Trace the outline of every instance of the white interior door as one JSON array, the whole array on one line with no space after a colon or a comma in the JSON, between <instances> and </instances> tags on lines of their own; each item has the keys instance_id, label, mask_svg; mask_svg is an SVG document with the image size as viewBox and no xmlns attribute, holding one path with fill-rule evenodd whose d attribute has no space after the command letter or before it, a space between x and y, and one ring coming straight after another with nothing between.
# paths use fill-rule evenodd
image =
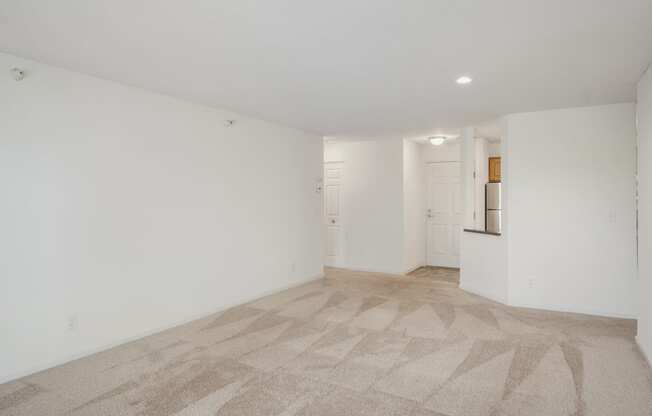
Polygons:
<instances>
[{"instance_id":1,"label":"white interior door","mask_svg":"<svg viewBox=\"0 0 652 416\"><path fill-rule=\"evenodd\" d=\"M459 261L461 229L463 214L463 203L461 179L461 162L443 162L427 164L427 185L428 189L427 202L427 260L429 265L445 267L459 267Z\"/></svg>"},{"instance_id":2,"label":"white interior door","mask_svg":"<svg viewBox=\"0 0 652 416\"><path fill-rule=\"evenodd\" d=\"M325 248L325 257L324 262L326 266L343 267L343 232L341 223L342 191L342 185L343 163L340 162L324 163L324 208Z\"/></svg>"}]
</instances>

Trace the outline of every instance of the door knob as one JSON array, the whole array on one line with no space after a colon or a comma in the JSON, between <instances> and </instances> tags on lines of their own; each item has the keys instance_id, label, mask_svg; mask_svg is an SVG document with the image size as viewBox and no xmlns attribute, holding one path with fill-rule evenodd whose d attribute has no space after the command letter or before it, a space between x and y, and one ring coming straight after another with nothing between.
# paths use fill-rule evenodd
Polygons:
<instances>
[{"instance_id":1,"label":"door knob","mask_svg":"<svg viewBox=\"0 0 652 416\"><path fill-rule=\"evenodd\" d=\"M336 222L335 219L332 219L331 222L333 224L337 223Z\"/></svg>"}]
</instances>

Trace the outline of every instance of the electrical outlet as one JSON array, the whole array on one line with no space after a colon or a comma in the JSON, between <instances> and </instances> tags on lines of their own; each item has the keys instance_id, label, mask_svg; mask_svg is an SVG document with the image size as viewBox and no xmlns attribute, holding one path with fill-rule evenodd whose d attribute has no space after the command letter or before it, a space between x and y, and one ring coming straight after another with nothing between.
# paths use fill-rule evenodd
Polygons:
<instances>
[{"instance_id":1,"label":"electrical outlet","mask_svg":"<svg viewBox=\"0 0 652 416\"><path fill-rule=\"evenodd\" d=\"M296 263L294 262L293 261L290 265L290 271L293 275L296 271Z\"/></svg>"},{"instance_id":2,"label":"electrical outlet","mask_svg":"<svg viewBox=\"0 0 652 416\"><path fill-rule=\"evenodd\" d=\"M527 280L528 284L528 288L532 289L533 287L534 289L536 277L532 276L530 276Z\"/></svg>"},{"instance_id":3,"label":"electrical outlet","mask_svg":"<svg viewBox=\"0 0 652 416\"><path fill-rule=\"evenodd\" d=\"M68 316L67 323L67 331L70 332L76 332L78 328L78 319L76 314L75 314Z\"/></svg>"}]
</instances>

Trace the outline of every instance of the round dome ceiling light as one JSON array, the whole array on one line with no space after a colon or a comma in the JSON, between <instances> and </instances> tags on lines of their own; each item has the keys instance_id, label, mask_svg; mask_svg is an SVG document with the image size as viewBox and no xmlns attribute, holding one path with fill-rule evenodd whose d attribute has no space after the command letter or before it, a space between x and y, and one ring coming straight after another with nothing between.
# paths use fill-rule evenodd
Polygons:
<instances>
[{"instance_id":1,"label":"round dome ceiling light","mask_svg":"<svg viewBox=\"0 0 652 416\"><path fill-rule=\"evenodd\" d=\"M439 146L443 144L446 140L446 137L444 136L433 136L428 138L431 144L435 146Z\"/></svg>"},{"instance_id":2,"label":"round dome ceiling light","mask_svg":"<svg viewBox=\"0 0 652 416\"><path fill-rule=\"evenodd\" d=\"M465 85L469 84L473 81L471 77L467 76L460 76L456 81L457 84L461 85Z\"/></svg>"}]
</instances>

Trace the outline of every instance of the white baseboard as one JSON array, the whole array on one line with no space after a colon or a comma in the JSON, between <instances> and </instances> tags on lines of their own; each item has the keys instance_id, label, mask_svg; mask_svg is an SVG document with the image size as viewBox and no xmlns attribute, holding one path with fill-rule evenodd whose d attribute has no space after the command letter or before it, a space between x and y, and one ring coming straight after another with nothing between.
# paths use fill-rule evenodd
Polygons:
<instances>
[{"instance_id":1,"label":"white baseboard","mask_svg":"<svg viewBox=\"0 0 652 416\"><path fill-rule=\"evenodd\" d=\"M404 276L403 272L394 270L389 271L389 270L376 269L370 268L357 267L353 266L349 267L347 266L343 266L345 267L339 267L346 270L349 270L355 272L361 272L378 273L391 275L398 276Z\"/></svg>"},{"instance_id":2,"label":"white baseboard","mask_svg":"<svg viewBox=\"0 0 652 416\"><path fill-rule=\"evenodd\" d=\"M569 308L557 308L531 304L508 302L506 299L502 299L491 294L460 284L460 289L465 291L511 307L531 309L555 312L580 314L587 315L611 318L628 319L637 319L635 316L624 314L606 313L602 311L589 310Z\"/></svg>"},{"instance_id":3,"label":"white baseboard","mask_svg":"<svg viewBox=\"0 0 652 416\"><path fill-rule=\"evenodd\" d=\"M502 304L507 305L507 303L505 299L499 298L489 293L486 293L480 290L477 290L473 288L471 288L460 283L460 289L461 289L472 294L486 298L495 302L501 303Z\"/></svg>"},{"instance_id":4,"label":"white baseboard","mask_svg":"<svg viewBox=\"0 0 652 416\"><path fill-rule=\"evenodd\" d=\"M652 369L652 362L646 353L646 352L642 347L639 341L638 335L637 337L636 335L635 340L636 344L641 354L647 363L650 368Z\"/></svg>"},{"instance_id":5,"label":"white baseboard","mask_svg":"<svg viewBox=\"0 0 652 416\"><path fill-rule=\"evenodd\" d=\"M613 313L601 311L572 308L564 308L550 307L543 305L520 303L514 302L505 303L509 306L521 308L544 310L545 311L568 313L587 315L611 318L626 319L632 319L636 320L638 318L632 315L624 314Z\"/></svg>"},{"instance_id":6,"label":"white baseboard","mask_svg":"<svg viewBox=\"0 0 652 416\"><path fill-rule=\"evenodd\" d=\"M307 278L299 280L301 281L270 290L267 290L242 300L236 303L220 307L214 310L184 318L163 326L141 332L133 336L127 337L105 345L67 356L61 359L32 367L24 371L0 378L0 384L18 379L65 364L78 359L84 358L139 339L180 326L193 321L215 314L239 305L251 302L270 295L295 287L318 280L324 277L323 270L321 274Z\"/></svg>"},{"instance_id":7,"label":"white baseboard","mask_svg":"<svg viewBox=\"0 0 652 416\"><path fill-rule=\"evenodd\" d=\"M415 271L427 265L423 264L422 264L411 268L409 268L405 271L402 274L406 275Z\"/></svg>"}]
</instances>

